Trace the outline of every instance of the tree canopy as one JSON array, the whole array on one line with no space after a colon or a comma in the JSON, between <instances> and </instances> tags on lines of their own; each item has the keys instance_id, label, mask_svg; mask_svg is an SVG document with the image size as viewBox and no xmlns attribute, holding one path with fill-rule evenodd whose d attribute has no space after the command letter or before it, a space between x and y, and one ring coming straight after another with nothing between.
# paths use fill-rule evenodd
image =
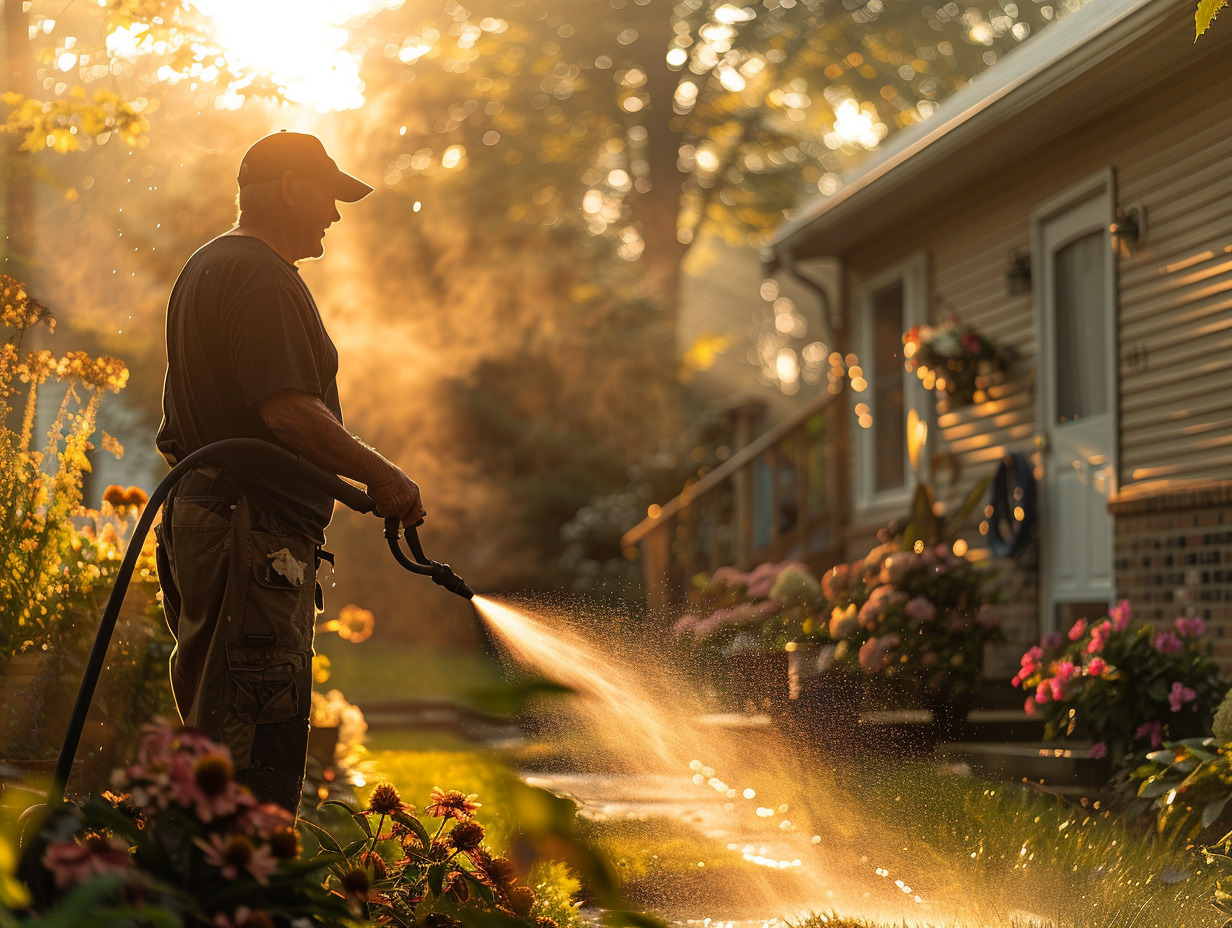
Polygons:
<instances>
[{"instance_id":1,"label":"tree canopy","mask_svg":"<svg viewBox=\"0 0 1232 928\"><path fill-rule=\"evenodd\" d=\"M229 221L227 195L238 152L260 133L288 124L321 133L338 160L379 188L332 236L328 261L306 270L342 350L349 423L434 488L456 536L442 546L489 564L492 584L548 583L563 521L589 498L621 482L627 465L679 428L682 398L672 313L682 261L705 231L756 243L806 197L838 191L844 171L896 130L928 117L941 98L1074 5L1074 0L991 3L989 9L885 0L759 0L608 0L587 4L558 0L343 0L253 5L221 0L118 0L70 6L5 4L8 38L30 35L26 68L13 53L7 126L31 176L50 179L62 195L43 220L57 224L57 248L42 247L48 284L73 310L151 358L157 355L164 295L185 256ZM133 395L157 396L157 372L135 373ZM265 17L279 14L277 39Z\"/></svg>"}]
</instances>

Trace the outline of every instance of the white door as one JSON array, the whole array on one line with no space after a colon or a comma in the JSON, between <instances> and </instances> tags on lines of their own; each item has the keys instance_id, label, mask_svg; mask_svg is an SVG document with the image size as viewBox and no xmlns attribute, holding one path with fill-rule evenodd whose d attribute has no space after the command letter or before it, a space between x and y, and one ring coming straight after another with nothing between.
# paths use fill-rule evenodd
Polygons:
<instances>
[{"instance_id":1,"label":"white door","mask_svg":"<svg viewBox=\"0 0 1232 928\"><path fill-rule=\"evenodd\" d=\"M1110 175L1081 197L1036 213L1033 224L1035 253L1039 268L1034 289L1040 336L1039 390L1043 459L1041 566L1041 621L1043 629L1063 628L1080 615L1098 619L1097 606L1110 603L1113 596L1113 522L1106 505L1115 488L1117 471L1117 380L1115 264L1107 229L1112 215L1112 188Z\"/></svg>"}]
</instances>

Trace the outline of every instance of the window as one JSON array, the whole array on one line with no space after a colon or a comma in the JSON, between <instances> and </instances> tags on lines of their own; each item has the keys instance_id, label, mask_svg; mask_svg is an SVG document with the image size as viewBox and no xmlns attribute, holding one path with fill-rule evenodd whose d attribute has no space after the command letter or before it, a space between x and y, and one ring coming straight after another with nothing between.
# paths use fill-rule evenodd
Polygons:
<instances>
[{"instance_id":1,"label":"window","mask_svg":"<svg viewBox=\"0 0 1232 928\"><path fill-rule=\"evenodd\" d=\"M911 327L927 320L927 291L926 266L922 255L872 280L856 294L857 351L861 377L853 377L856 441L859 457L856 470L860 505L865 508L898 501L910 495L912 484L906 437L908 411L913 409L923 417L927 410L927 397L917 378L904 371L902 335Z\"/></svg>"}]
</instances>

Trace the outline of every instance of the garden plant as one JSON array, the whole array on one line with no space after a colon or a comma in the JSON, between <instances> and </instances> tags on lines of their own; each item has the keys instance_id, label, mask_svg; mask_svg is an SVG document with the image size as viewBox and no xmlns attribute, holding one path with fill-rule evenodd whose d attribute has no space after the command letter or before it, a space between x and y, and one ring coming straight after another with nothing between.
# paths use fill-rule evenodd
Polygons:
<instances>
[{"instance_id":1,"label":"garden plant","mask_svg":"<svg viewBox=\"0 0 1232 928\"><path fill-rule=\"evenodd\" d=\"M1114 764L1128 764L1163 746L1163 741L1202 736L1210 731L1213 715L1227 688L1213 659L1202 618L1179 616L1171 629L1157 630L1148 623L1132 621L1130 604L1123 600L1098 621L1077 620L1065 634L1051 633L1021 656L1021 668L1011 682L1026 692L1025 712L1044 718L1046 738L1091 742L1091 757L1109 757Z\"/></svg>"}]
</instances>

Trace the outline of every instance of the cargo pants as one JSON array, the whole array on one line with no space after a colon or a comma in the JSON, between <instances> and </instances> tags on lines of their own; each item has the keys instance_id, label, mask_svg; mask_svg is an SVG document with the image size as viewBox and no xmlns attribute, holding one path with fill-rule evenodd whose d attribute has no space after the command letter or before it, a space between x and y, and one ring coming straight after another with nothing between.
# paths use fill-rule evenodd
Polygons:
<instances>
[{"instance_id":1,"label":"cargo pants","mask_svg":"<svg viewBox=\"0 0 1232 928\"><path fill-rule=\"evenodd\" d=\"M201 466L184 476L167 500L157 534L157 565L167 623L176 642L169 664L173 694L182 721L230 749L238 779L261 800L274 802L295 814L302 794L310 719L316 564L314 543L282 525L222 469Z\"/></svg>"}]
</instances>

